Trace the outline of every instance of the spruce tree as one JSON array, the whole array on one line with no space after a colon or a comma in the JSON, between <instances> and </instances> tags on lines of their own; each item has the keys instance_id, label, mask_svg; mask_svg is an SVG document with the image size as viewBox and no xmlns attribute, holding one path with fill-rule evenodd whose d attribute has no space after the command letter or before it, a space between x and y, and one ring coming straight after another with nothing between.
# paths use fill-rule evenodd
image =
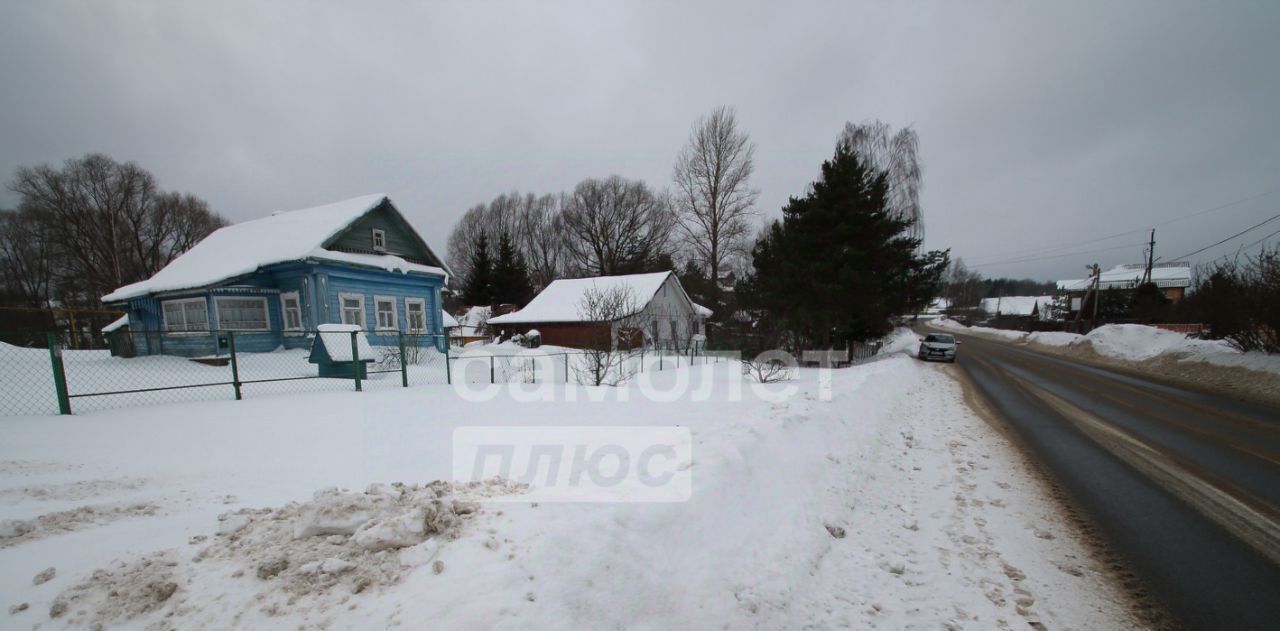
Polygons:
<instances>
[{"instance_id":1,"label":"spruce tree","mask_svg":"<svg viewBox=\"0 0 1280 631\"><path fill-rule=\"evenodd\" d=\"M944 251L917 255L920 240L909 235L913 220L893 214L887 202L887 176L865 166L847 142L840 143L832 159L823 163L820 177L805 196L791 199L783 209L783 218L766 227L753 251L753 276L746 285L746 298L763 322L762 330L782 331L793 348L840 348L849 342L878 338L892 330L892 316L908 313L935 286L948 257Z\"/></svg>"},{"instance_id":2,"label":"spruce tree","mask_svg":"<svg viewBox=\"0 0 1280 631\"><path fill-rule=\"evenodd\" d=\"M463 302L472 306L488 306L493 304L493 278L494 266L488 251L488 240L486 235L482 233L477 240L471 263L471 270L463 286L462 294Z\"/></svg>"},{"instance_id":3,"label":"spruce tree","mask_svg":"<svg viewBox=\"0 0 1280 631\"><path fill-rule=\"evenodd\" d=\"M498 257L492 271L492 299L495 304L509 303L523 306L532 298L532 287L523 257L514 244L508 232L503 231L500 236Z\"/></svg>"}]
</instances>

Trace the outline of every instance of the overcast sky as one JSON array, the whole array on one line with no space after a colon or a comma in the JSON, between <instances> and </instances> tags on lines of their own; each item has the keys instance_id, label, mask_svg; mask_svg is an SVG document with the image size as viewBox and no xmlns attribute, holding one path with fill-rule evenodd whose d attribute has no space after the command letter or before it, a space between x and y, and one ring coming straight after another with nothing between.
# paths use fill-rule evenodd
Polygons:
<instances>
[{"instance_id":1,"label":"overcast sky","mask_svg":"<svg viewBox=\"0 0 1280 631\"><path fill-rule=\"evenodd\" d=\"M1280 8L1280 2L1010 2L641 3L157 2L4 2L0 7L0 173L7 183L15 168L102 151L154 171L163 188L196 193L233 222L377 191L387 193L441 253L449 231L464 209L506 191L559 192L588 177L618 174L664 187L693 121L719 104L732 105L755 143L761 218L778 216L780 207L813 180L845 122L877 119L918 130L925 168L923 197L928 247L951 249L987 276L1080 277L1086 264L1138 262L1146 234L1091 240L1157 226L1157 256L1178 257L1280 213ZM1279 220L1195 258L1203 262L1280 230ZM1183 220L1169 221L1241 200L1249 200ZM0 206L14 206L17 198L5 189Z\"/></svg>"}]
</instances>

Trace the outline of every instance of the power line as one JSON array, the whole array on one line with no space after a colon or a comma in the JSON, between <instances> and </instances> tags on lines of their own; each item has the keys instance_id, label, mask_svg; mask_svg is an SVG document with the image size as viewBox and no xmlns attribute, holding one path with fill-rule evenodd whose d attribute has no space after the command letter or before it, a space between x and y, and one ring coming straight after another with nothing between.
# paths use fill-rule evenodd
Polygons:
<instances>
[{"instance_id":1,"label":"power line","mask_svg":"<svg viewBox=\"0 0 1280 631\"><path fill-rule=\"evenodd\" d=\"M1243 249L1246 250L1258 245L1277 235L1280 235L1280 230L1277 230L1250 244L1244 247Z\"/></svg>"},{"instance_id":2,"label":"power line","mask_svg":"<svg viewBox=\"0 0 1280 631\"><path fill-rule=\"evenodd\" d=\"M998 265L1003 265L1052 259L1100 253L1142 246L1146 245L1146 242L1139 242L1089 251L1075 252L1045 256L1013 259L1009 260L991 262L973 265L969 265L970 268L977 268Z\"/></svg>"},{"instance_id":3,"label":"power line","mask_svg":"<svg viewBox=\"0 0 1280 631\"><path fill-rule=\"evenodd\" d=\"M1199 253L1225 243L1265 225L1277 219L1280 219L1280 214L1276 214L1269 218L1242 231L1209 245L1184 255L1171 259L1175 261L1182 260Z\"/></svg>"},{"instance_id":4,"label":"power line","mask_svg":"<svg viewBox=\"0 0 1280 631\"><path fill-rule=\"evenodd\" d=\"M1156 228L1166 226L1181 221L1225 209L1272 195L1280 193L1280 189L1275 189L1209 208L1200 210L1152 225L1148 227L1139 228L1102 237L1094 238L1061 246L1048 250L1043 250L1039 248L1030 248L1002 253L988 256L1017 256L1021 254L1028 254L1034 252L1055 252L1071 248L1147 231L1150 228ZM991 265L996 263L984 263L981 265Z\"/></svg>"}]
</instances>

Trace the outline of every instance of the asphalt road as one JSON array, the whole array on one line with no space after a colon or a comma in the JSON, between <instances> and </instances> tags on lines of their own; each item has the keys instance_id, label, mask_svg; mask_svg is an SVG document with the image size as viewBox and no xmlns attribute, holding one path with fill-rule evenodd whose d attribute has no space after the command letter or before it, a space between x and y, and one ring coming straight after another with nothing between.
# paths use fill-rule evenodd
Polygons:
<instances>
[{"instance_id":1,"label":"asphalt road","mask_svg":"<svg viewBox=\"0 0 1280 631\"><path fill-rule=\"evenodd\" d=\"M1077 506L1095 522L1112 550L1119 554L1178 626L1194 629L1280 629L1280 411L1187 390L973 336L962 336L957 365Z\"/></svg>"}]
</instances>

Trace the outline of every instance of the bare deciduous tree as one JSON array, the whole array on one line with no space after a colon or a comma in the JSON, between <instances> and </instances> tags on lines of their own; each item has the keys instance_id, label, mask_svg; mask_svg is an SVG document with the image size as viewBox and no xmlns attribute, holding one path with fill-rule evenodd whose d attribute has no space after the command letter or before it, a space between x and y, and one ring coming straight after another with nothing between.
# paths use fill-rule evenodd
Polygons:
<instances>
[{"instance_id":1,"label":"bare deciduous tree","mask_svg":"<svg viewBox=\"0 0 1280 631\"><path fill-rule=\"evenodd\" d=\"M678 156L673 175L674 187L673 200L682 240L692 257L709 275L713 288L718 288L721 273L731 259L745 255L752 228L753 207L759 192L750 187L749 181L753 171L754 146L745 132L739 130L733 109L721 106L696 122L686 145Z\"/></svg>"},{"instance_id":2,"label":"bare deciduous tree","mask_svg":"<svg viewBox=\"0 0 1280 631\"><path fill-rule=\"evenodd\" d=\"M969 269L961 258L956 258L952 263L945 276L943 291L943 297L947 300L949 309L970 309L976 307L980 304L981 298L979 285L983 277L977 272Z\"/></svg>"},{"instance_id":3,"label":"bare deciduous tree","mask_svg":"<svg viewBox=\"0 0 1280 631\"><path fill-rule=\"evenodd\" d=\"M640 181L629 181L617 175L604 179L588 179L578 184L561 213L566 236L566 253L576 272L588 275L612 275L650 271L654 264L668 254L667 249L673 217L667 200Z\"/></svg>"},{"instance_id":4,"label":"bare deciduous tree","mask_svg":"<svg viewBox=\"0 0 1280 631\"><path fill-rule=\"evenodd\" d=\"M528 268L530 278L536 286L543 287L562 275L564 260L564 235L560 212L562 195L538 195L514 192L500 195L488 203L474 206L468 210L454 227L448 240L449 263L462 280L470 275L470 267L480 235L485 233L490 244L498 244L504 230L511 236Z\"/></svg>"},{"instance_id":5,"label":"bare deciduous tree","mask_svg":"<svg viewBox=\"0 0 1280 631\"><path fill-rule=\"evenodd\" d=\"M43 225L59 260L59 298L68 303L96 303L100 296L121 286L146 279L226 221L210 211L204 202L192 196L160 191L152 174L133 163L120 163L105 155L93 154L67 161L61 169L46 165L19 168L9 188L21 197L20 210L30 214Z\"/></svg>"},{"instance_id":6,"label":"bare deciduous tree","mask_svg":"<svg viewBox=\"0 0 1280 631\"><path fill-rule=\"evenodd\" d=\"M52 245L45 228L30 212L0 211L0 282L3 282L4 300L11 301L30 307L49 307L53 289Z\"/></svg>"},{"instance_id":7,"label":"bare deciduous tree","mask_svg":"<svg viewBox=\"0 0 1280 631\"><path fill-rule=\"evenodd\" d=\"M922 184L922 173L918 155L919 147L918 136L912 128L906 127L894 133L888 124L877 120L857 125L847 122L839 142L848 144L863 162L886 174L889 186L888 197L888 207L896 216L913 221L910 236L914 238L924 238L923 212L920 203L920 192Z\"/></svg>"},{"instance_id":8,"label":"bare deciduous tree","mask_svg":"<svg viewBox=\"0 0 1280 631\"><path fill-rule=\"evenodd\" d=\"M530 279L536 287L543 288L561 276L564 263L564 246L565 238L563 222L560 216L560 211L563 195L546 195L539 197L529 194L521 211L517 236L528 270Z\"/></svg>"},{"instance_id":9,"label":"bare deciduous tree","mask_svg":"<svg viewBox=\"0 0 1280 631\"><path fill-rule=\"evenodd\" d=\"M639 301L630 287L618 285L606 288L591 288L585 291L577 307L580 320L590 328L584 335L584 349L574 367L578 382L588 385L618 385L628 380L634 372L627 364L635 338L640 334L638 316L640 310Z\"/></svg>"}]
</instances>

